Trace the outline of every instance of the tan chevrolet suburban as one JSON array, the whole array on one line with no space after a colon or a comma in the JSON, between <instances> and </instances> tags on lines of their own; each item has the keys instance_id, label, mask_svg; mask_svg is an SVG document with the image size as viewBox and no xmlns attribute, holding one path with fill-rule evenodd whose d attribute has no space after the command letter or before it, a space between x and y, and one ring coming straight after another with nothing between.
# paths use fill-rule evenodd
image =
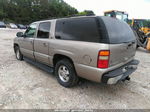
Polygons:
<instances>
[{"instance_id":1,"label":"tan chevrolet suburban","mask_svg":"<svg viewBox=\"0 0 150 112\"><path fill-rule=\"evenodd\" d=\"M58 81L62 86L67 87L71 87L75 85L78 81L80 77L93 81L98 82L109 84L115 84L119 81L125 80L129 80L129 75L133 73L137 69L138 61L134 59L135 54L136 50L136 40L133 32L131 28L126 23L116 19L108 17L92 16L86 16L84 17L75 17L65 18L50 20L40 21L32 23L29 27L24 33L20 32L17 33L17 36L14 40L14 49L16 56L17 60L24 60L36 65L49 71L54 72Z\"/></svg>"}]
</instances>

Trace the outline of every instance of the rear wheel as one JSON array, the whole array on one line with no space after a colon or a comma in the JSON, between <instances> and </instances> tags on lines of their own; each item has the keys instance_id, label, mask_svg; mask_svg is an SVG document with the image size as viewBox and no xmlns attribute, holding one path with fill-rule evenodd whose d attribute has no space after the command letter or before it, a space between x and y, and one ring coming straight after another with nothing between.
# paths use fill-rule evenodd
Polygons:
<instances>
[{"instance_id":1,"label":"rear wheel","mask_svg":"<svg viewBox=\"0 0 150 112\"><path fill-rule=\"evenodd\" d=\"M23 61L23 56L21 52L20 53L20 49L17 45L15 48L15 51L16 59L21 61L22 59Z\"/></svg>"},{"instance_id":2,"label":"rear wheel","mask_svg":"<svg viewBox=\"0 0 150 112\"><path fill-rule=\"evenodd\" d=\"M137 45L136 48L139 48L139 45Z\"/></svg>"},{"instance_id":3,"label":"rear wheel","mask_svg":"<svg viewBox=\"0 0 150 112\"><path fill-rule=\"evenodd\" d=\"M78 76L76 74L73 64L67 59L63 59L61 60L56 63L55 70L55 74L57 79L59 83L60 84L65 87L72 87L76 85L78 81Z\"/></svg>"}]
</instances>

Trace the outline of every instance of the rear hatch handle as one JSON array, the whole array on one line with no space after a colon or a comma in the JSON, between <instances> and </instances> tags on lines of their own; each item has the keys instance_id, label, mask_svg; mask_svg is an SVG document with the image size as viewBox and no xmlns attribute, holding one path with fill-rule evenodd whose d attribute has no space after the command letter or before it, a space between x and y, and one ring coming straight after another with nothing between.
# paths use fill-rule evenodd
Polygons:
<instances>
[{"instance_id":1,"label":"rear hatch handle","mask_svg":"<svg viewBox=\"0 0 150 112\"><path fill-rule=\"evenodd\" d=\"M128 43L128 47L133 46L131 45L135 44L135 41L131 42L125 42L123 43Z\"/></svg>"}]
</instances>

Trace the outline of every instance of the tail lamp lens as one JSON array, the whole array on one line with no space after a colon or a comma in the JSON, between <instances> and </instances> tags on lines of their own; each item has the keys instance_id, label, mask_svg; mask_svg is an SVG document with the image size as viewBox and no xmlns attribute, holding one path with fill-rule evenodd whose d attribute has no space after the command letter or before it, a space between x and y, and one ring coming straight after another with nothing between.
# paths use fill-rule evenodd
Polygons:
<instances>
[{"instance_id":1,"label":"tail lamp lens","mask_svg":"<svg viewBox=\"0 0 150 112\"><path fill-rule=\"evenodd\" d=\"M109 61L110 51L106 50L107 51L100 51L98 55L98 59L97 66L99 68L104 68L102 69L107 68L109 67Z\"/></svg>"}]
</instances>

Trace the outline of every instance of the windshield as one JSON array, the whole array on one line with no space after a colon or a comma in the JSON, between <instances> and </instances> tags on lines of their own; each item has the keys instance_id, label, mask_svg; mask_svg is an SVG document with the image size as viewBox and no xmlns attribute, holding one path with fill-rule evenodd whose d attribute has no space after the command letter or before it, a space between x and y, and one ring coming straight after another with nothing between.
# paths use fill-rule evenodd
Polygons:
<instances>
[{"instance_id":1,"label":"windshield","mask_svg":"<svg viewBox=\"0 0 150 112\"><path fill-rule=\"evenodd\" d=\"M123 16L123 21L127 22L128 20L128 16L129 15L125 14Z\"/></svg>"},{"instance_id":2,"label":"windshield","mask_svg":"<svg viewBox=\"0 0 150 112\"><path fill-rule=\"evenodd\" d=\"M117 19L122 20L122 16L119 12L116 16Z\"/></svg>"},{"instance_id":3,"label":"windshield","mask_svg":"<svg viewBox=\"0 0 150 112\"><path fill-rule=\"evenodd\" d=\"M10 22L10 26L13 27L17 27L15 24L11 23Z\"/></svg>"},{"instance_id":4,"label":"windshield","mask_svg":"<svg viewBox=\"0 0 150 112\"><path fill-rule=\"evenodd\" d=\"M116 18L123 21L127 22L128 18L128 15L127 14L123 14L120 12L116 12Z\"/></svg>"},{"instance_id":5,"label":"windshield","mask_svg":"<svg viewBox=\"0 0 150 112\"><path fill-rule=\"evenodd\" d=\"M20 27L24 27L24 25L20 24L19 25Z\"/></svg>"}]
</instances>

